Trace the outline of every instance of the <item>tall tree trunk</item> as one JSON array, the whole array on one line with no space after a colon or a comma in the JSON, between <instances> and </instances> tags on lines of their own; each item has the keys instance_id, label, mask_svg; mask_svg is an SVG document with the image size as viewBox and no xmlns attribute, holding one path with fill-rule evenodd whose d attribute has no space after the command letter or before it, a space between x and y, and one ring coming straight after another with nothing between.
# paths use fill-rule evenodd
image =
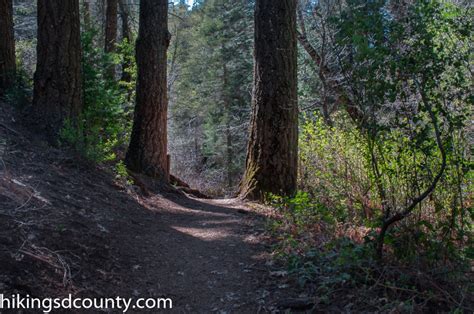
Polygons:
<instances>
[{"instance_id":1,"label":"tall tree trunk","mask_svg":"<svg viewBox=\"0 0 474 314\"><path fill-rule=\"evenodd\" d=\"M297 0L256 0L255 12L254 83L252 104L253 108L245 171L240 190L240 196L249 199L262 199L267 192L282 195L291 195L296 191L297 168L298 112L297 101L297 48L296 25L296 10Z\"/></svg>"},{"instance_id":2,"label":"tall tree trunk","mask_svg":"<svg viewBox=\"0 0 474 314\"><path fill-rule=\"evenodd\" d=\"M228 93L228 76L227 71L228 73L227 67L226 60L223 60L223 84L222 88L224 107L225 125L226 147L226 157L227 187L230 188L232 187L232 160L233 156L232 149L232 143L231 124L230 126L231 118L231 114L230 101ZM221 49L224 51L224 48Z\"/></svg>"},{"instance_id":3,"label":"tall tree trunk","mask_svg":"<svg viewBox=\"0 0 474 314\"><path fill-rule=\"evenodd\" d=\"M126 164L130 170L168 181L167 160L167 108L168 104L167 91L167 51L171 37L168 31L168 0L140 0L139 32L136 45L136 56L138 72L137 85L137 95L134 121L129 149L126 158Z\"/></svg>"},{"instance_id":4,"label":"tall tree trunk","mask_svg":"<svg viewBox=\"0 0 474 314\"><path fill-rule=\"evenodd\" d=\"M34 87L33 106L34 114L48 134L51 140L55 139L59 131L63 126L65 119L75 119L82 110L82 91L80 25L79 0L38 0L38 32L37 55L37 67L34 77Z\"/></svg>"},{"instance_id":5,"label":"tall tree trunk","mask_svg":"<svg viewBox=\"0 0 474 314\"><path fill-rule=\"evenodd\" d=\"M14 84L16 67L15 58L15 45L13 23L13 9L12 0L0 0L0 96L10 87Z\"/></svg>"},{"instance_id":6,"label":"tall tree trunk","mask_svg":"<svg viewBox=\"0 0 474 314\"><path fill-rule=\"evenodd\" d=\"M106 0L106 10L105 33L105 53L111 53L115 51L115 47L117 43L117 38L118 18L117 13L118 15L118 0ZM112 63L108 65L107 71L109 78L115 78L115 64Z\"/></svg>"},{"instance_id":7,"label":"tall tree trunk","mask_svg":"<svg viewBox=\"0 0 474 314\"><path fill-rule=\"evenodd\" d=\"M227 159L226 163L227 173L227 187L230 189L233 185L233 161L232 163L233 158L232 141L232 137L230 121L230 114L227 115L229 115L226 119L226 151Z\"/></svg>"},{"instance_id":8,"label":"tall tree trunk","mask_svg":"<svg viewBox=\"0 0 474 314\"><path fill-rule=\"evenodd\" d=\"M106 14L105 37L105 52L112 52L115 50L115 46L117 41L117 31L118 23L117 12L118 4L117 0L107 0L106 5Z\"/></svg>"},{"instance_id":9,"label":"tall tree trunk","mask_svg":"<svg viewBox=\"0 0 474 314\"><path fill-rule=\"evenodd\" d=\"M132 38L130 29L129 18L129 13L124 0L119 0L119 4L120 14L122 26L122 39L125 40L125 39L130 43L132 42ZM121 81L128 82L132 81L131 80L131 76L127 69L129 69L131 65L129 61L125 60L122 64L122 65ZM130 94L129 97L130 99Z\"/></svg>"},{"instance_id":10,"label":"tall tree trunk","mask_svg":"<svg viewBox=\"0 0 474 314\"><path fill-rule=\"evenodd\" d=\"M122 39L127 39L130 43L131 39L131 34L129 18L129 13L125 0L119 0L119 5L121 22L122 26Z\"/></svg>"},{"instance_id":11,"label":"tall tree trunk","mask_svg":"<svg viewBox=\"0 0 474 314\"><path fill-rule=\"evenodd\" d=\"M106 17L106 0L99 0L95 1L95 10L92 10L96 12L94 22L97 23L97 27L99 30L98 34L99 40L97 41L101 42L104 41L104 50L105 48L105 39Z\"/></svg>"},{"instance_id":12,"label":"tall tree trunk","mask_svg":"<svg viewBox=\"0 0 474 314\"><path fill-rule=\"evenodd\" d=\"M83 23L86 30L90 30L91 24L91 13L89 0L84 0L82 4L83 14Z\"/></svg>"}]
</instances>

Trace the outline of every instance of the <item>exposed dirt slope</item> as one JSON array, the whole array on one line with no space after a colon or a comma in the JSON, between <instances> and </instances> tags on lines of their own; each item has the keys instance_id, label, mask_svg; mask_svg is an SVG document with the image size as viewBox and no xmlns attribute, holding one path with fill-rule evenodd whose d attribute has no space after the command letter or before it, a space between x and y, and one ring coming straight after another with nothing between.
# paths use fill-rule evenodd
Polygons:
<instances>
[{"instance_id":1,"label":"exposed dirt slope","mask_svg":"<svg viewBox=\"0 0 474 314\"><path fill-rule=\"evenodd\" d=\"M169 297L173 299L176 312L206 313L211 312L244 313L273 311L275 303L287 294L278 279L269 276L269 270L265 263L266 248L261 239L263 219L232 200L209 200L191 199L168 188L167 192L144 197L138 187L128 186L117 181L112 174L80 159L72 153L51 147L14 121L10 107L0 103L0 289L5 294L17 292L39 297L55 297L72 293L77 296Z\"/></svg>"}]
</instances>

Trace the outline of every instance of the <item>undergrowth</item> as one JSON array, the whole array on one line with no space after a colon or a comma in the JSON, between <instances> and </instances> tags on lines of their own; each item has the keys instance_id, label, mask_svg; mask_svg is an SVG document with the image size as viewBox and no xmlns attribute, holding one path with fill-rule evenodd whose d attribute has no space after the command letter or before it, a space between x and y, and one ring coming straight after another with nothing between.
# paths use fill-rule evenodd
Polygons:
<instances>
[{"instance_id":1,"label":"undergrowth","mask_svg":"<svg viewBox=\"0 0 474 314\"><path fill-rule=\"evenodd\" d=\"M273 252L276 259L286 265L289 275L303 288L312 292L318 303L318 308L327 307L332 310L337 303L337 310L352 311L388 312L392 311L407 312L421 312L438 311L458 313L468 311L473 306L472 294L474 290L469 259L456 256L447 257L441 261L420 254L416 261L398 258L394 252L387 254L383 261L378 260L374 253L374 231L364 226L352 226L344 221L344 216L333 215L328 208L309 198L307 193L300 193L295 198L285 198L274 196L268 197L268 202L274 209L272 217L268 224L268 229L274 240Z\"/></svg>"}]
</instances>

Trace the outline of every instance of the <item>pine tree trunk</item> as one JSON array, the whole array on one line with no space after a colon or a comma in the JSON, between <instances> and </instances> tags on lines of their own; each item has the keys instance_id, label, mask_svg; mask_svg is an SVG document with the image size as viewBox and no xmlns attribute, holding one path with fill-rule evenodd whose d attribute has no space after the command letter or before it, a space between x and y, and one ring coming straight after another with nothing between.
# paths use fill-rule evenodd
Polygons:
<instances>
[{"instance_id":1,"label":"pine tree trunk","mask_svg":"<svg viewBox=\"0 0 474 314\"><path fill-rule=\"evenodd\" d=\"M105 32L105 53L111 53L115 51L115 47L117 42L117 38L118 16L117 18L118 0L106 0L106 9ZM110 79L115 79L115 65L111 61L107 66L107 77Z\"/></svg>"},{"instance_id":2,"label":"pine tree trunk","mask_svg":"<svg viewBox=\"0 0 474 314\"><path fill-rule=\"evenodd\" d=\"M130 44L132 40L132 38L130 29L129 18L129 13L127 9L126 5L123 0L119 0L120 15L121 19L122 27L122 39L124 40L126 39ZM121 81L128 82L132 81L131 80L131 76L129 72L127 71L130 67L131 65L129 61L125 60L122 64L122 66ZM130 96L129 94L129 98L131 98Z\"/></svg>"},{"instance_id":3,"label":"pine tree trunk","mask_svg":"<svg viewBox=\"0 0 474 314\"><path fill-rule=\"evenodd\" d=\"M291 195L296 191L297 164L298 118L297 95L297 48L296 25L296 10L297 0L257 0L255 10L254 87L252 104L253 108L250 135L247 154L246 168L240 189L240 196L249 199L262 199L266 193L270 193L282 195Z\"/></svg>"},{"instance_id":4,"label":"pine tree trunk","mask_svg":"<svg viewBox=\"0 0 474 314\"><path fill-rule=\"evenodd\" d=\"M15 78L16 63L15 62L15 45L13 23L13 9L12 0L0 0L0 96L10 87L13 86Z\"/></svg>"},{"instance_id":5,"label":"pine tree trunk","mask_svg":"<svg viewBox=\"0 0 474 314\"><path fill-rule=\"evenodd\" d=\"M114 51L117 40L117 31L118 23L117 12L118 4L117 0L106 0L106 15L105 38L105 52L109 53Z\"/></svg>"},{"instance_id":6,"label":"pine tree trunk","mask_svg":"<svg viewBox=\"0 0 474 314\"><path fill-rule=\"evenodd\" d=\"M136 45L136 56L138 72L137 85L137 95L134 122L129 149L126 158L126 163L130 170L163 180L168 181L167 164L167 107L168 103L167 92L167 50L170 40L170 34L167 26L168 0L140 0L139 32Z\"/></svg>"},{"instance_id":7,"label":"pine tree trunk","mask_svg":"<svg viewBox=\"0 0 474 314\"><path fill-rule=\"evenodd\" d=\"M129 18L129 14L128 9L126 5L125 0L119 0L120 15L122 27L122 39L127 39L130 44L131 39L131 35Z\"/></svg>"},{"instance_id":8,"label":"pine tree trunk","mask_svg":"<svg viewBox=\"0 0 474 314\"><path fill-rule=\"evenodd\" d=\"M233 185L233 169L232 164L233 164L232 160L233 160L232 140L232 136L230 123L230 119L228 116L226 119L226 149L227 159L226 163L227 173L227 187L230 189Z\"/></svg>"},{"instance_id":9,"label":"pine tree trunk","mask_svg":"<svg viewBox=\"0 0 474 314\"><path fill-rule=\"evenodd\" d=\"M86 30L89 30L91 26L91 15L90 4L88 0L84 0L82 8L83 8L83 23Z\"/></svg>"},{"instance_id":10,"label":"pine tree trunk","mask_svg":"<svg viewBox=\"0 0 474 314\"><path fill-rule=\"evenodd\" d=\"M228 93L228 76L227 71L228 73L227 67L226 60L224 60L223 65L223 84L222 88L223 96L225 123L226 148L226 157L227 187L230 189L232 186L232 160L233 156L232 147L232 138L230 122L231 122L231 114L230 101ZM223 47L221 51L224 51Z\"/></svg>"},{"instance_id":11,"label":"pine tree trunk","mask_svg":"<svg viewBox=\"0 0 474 314\"><path fill-rule=\"evenodd\" d=\"M36 118L49 135L51 140L55 140L66 119L75 120L82 110L82 91L80 25L79 0L38 0L38 32L37 55L37 67L34 77L34 86L33 109Z\"/></svg>"}]
</instances>

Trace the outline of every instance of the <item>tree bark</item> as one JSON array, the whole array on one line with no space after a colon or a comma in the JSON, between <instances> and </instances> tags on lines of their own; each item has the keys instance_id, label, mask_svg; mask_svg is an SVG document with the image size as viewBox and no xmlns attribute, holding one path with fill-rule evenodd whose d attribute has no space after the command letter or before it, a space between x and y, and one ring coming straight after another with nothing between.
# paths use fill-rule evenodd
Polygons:
<instances>
[{"instance_id":1,"label":"tree bark","mask_svg":"<svg viewBox=\"0 0 474 314\"><path fill-rule=\"evenodd\" d=\"M233 154L232 145L231 122L231 116L232 116L229 96L228 93L228 76L227 71L228 73L227 67L226 60L224 60L223 65L223 85L222 87L223 97L225 121L226 150L226 166L227 186L229 189L232 187L233 175L232 164ZM223 52L225 50L222 48Z\"/></svg>"},{"instance_id":2,"label":"tree bark","mask_svg":"<svg viewBox=\"0 0 474 314\"><path fill-rule=\"evenodd\" d=\"M167 24L168 16L168 0L140 0L139 32L136 45L136 55L138 74L137 83L135 115L130 144L126 158L126 164L130 170L163 180L168 181L167 164L167 108L168 104L167 91L167 51L170 40Z\"/></svg>"},{"instance_id":3,"label":"tree bark","mask_svg":"<svg viewBox=\"0 0 474 314\"><path fill-rule=\"evenodd\" d=\"M90 4L88 0L84 0L82 8L83 8L83 22L86 30L89 30L91 25L91 17Z\"/></svg>"},{"instance_id":4,"label":"tree bark","mask_svg":"<svg viewBox=\"0 0 474 314\"><path fill-rule=\"evenodd\" d=\"M15 55L15 46L13 22L13 9L12 0L0 0L0 72L0 96L4 93L6 89L14 85L16 68Z\"/></svg>"},{"instance_id":5,"label":"tree bark","mask_svg":"<svg viewBox=\"0 0 474 314\"><path fill-rule=\"evenodd\" d=\"M52 140L55 140L66 119L76 119L82 110L82 83L79 4L79 0L38 0L38 32L37 55L37 67L34 77L33 111L36 119L41 122L43 127Z\"/></svg>"},{"instance_id":6,"label":"tree bark","mask_svg":"<svg viewBox=\"0 0 474 314\"><path fill-rule=\"evenodd\" d=\"M246 163L246 168L240 188L241 197L249 199L262 199L267 192L280 195L292 195L296 189L297 169L298 123L297 90L297 65L296 0L256 0L255 12L254 82L252 106L253 107Z\"/></svg>"},{"instance_id":7,"label":"tree bark","mask_svg":"<svg viewBox=\"0 0 474 314\"><path fill-rule=\"evenodd\" d=\"M127 39L130 43L131 39L131 35L129 19L129 12L126 4L124 0L119 0L120 18L121 18L122 28L122 39Z\"/></svg>"},{"instance_id":8,"label":"tree bark","mask_svg":"<svg viewBox=\"0 0 474 314\"><path fill-rule=\"evenodd\" d=\"M118 16L117 18L118 10L118 0L106 0L106 8L105 31L105 53L114 53L117 42L117 38ZM115 79L115 75L116 73L115 68L115 64L111 61L107 66L107 75L109 79Z\"/></svg>"},{"instance_id":9,"label":"tree bark","mask_svg":"<svg viewBox=\"0 0 474 314\"><path fill-rule=\"evenodd\" d=\"M132 38L130 29L129 18L129 13L125 3L124 4L124 0L119 0L120 15L121 19L122 27L122 38L123 40L127 40L129 44L132 43ZM128 82L130 82L132 78L130 74L127 70L131 67L130 61L126 60L121 64L122 70L121 77L121 81ZM131 98L130 96L129 94L129 98Z\"/></svg>"},{"instance_id":10,"label":"tree bark","mask_svg":"<svg viewBox=\"0 0 474 314\"><path fill-rule=\"evenodd\" d=\"M107 0L106 5L106 10L105 43L105 51L108 53L115 51L115 46L117 42L117 32L118 20L117 16L118 12L117 10L118 6L118 0Z\"/></svg>"}]
</instances>

